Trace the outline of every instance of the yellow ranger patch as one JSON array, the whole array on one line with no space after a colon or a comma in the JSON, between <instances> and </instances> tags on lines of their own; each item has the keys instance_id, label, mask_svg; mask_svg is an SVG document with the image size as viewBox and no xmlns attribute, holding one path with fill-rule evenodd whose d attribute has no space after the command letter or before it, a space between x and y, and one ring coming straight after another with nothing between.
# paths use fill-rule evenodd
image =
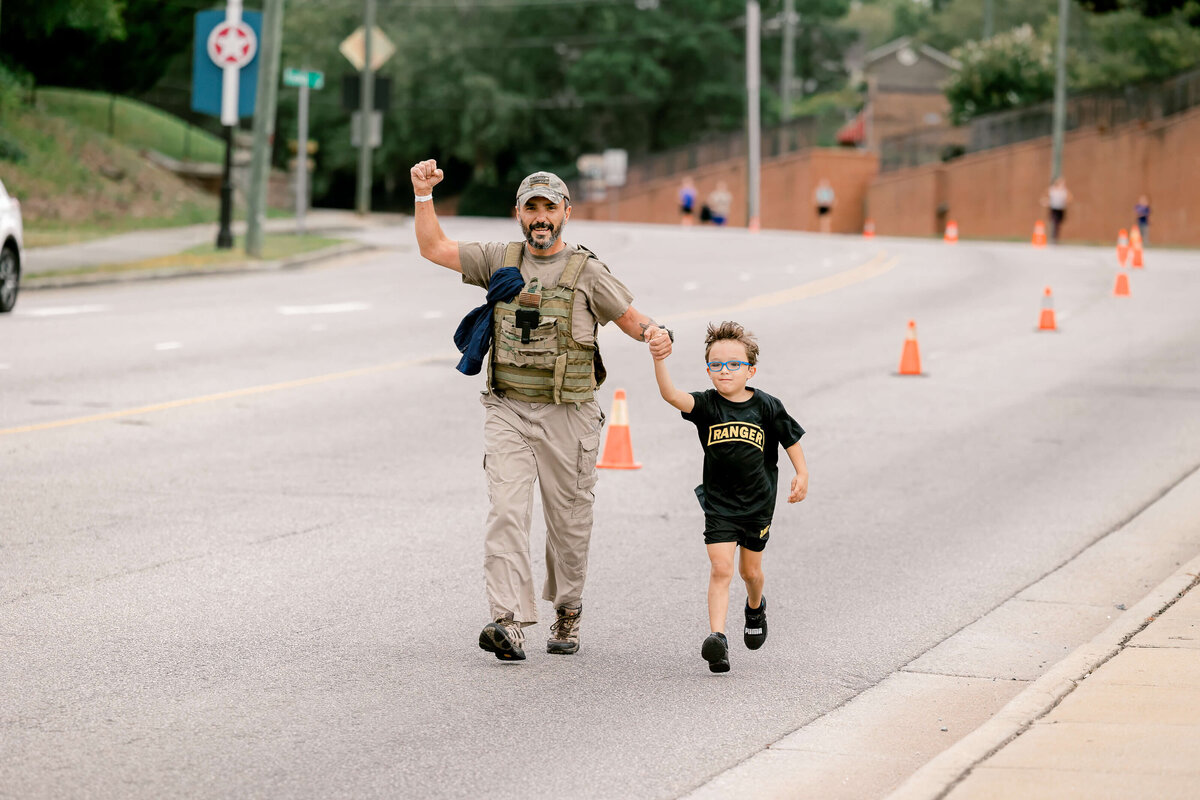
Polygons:
<instances>
[{"instance_id":1,"label":"yellow ranger patch","mask_svg":"<svg viewBox=\"0 0 1200 800\"><path fill-rule=\"evenodd\" d=\"M754 424L742 422L731 422L718 425L709 426L708 446L720 443L734 442L738 441L748 443L757 447L760 451L764 450L765 435L762 428Z\"/></svg>"}]
</instances>

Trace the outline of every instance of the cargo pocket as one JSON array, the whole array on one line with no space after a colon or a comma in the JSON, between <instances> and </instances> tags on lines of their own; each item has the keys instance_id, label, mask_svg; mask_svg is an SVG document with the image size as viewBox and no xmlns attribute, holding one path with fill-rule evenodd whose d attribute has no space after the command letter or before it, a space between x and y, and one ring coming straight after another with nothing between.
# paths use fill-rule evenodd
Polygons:
<instances>
[{"instance_id":1,"label":"cargo pocket","mask_svg":"<svg viewBox=\"0 0 1200 800\"><path fill-rule=\"evenodd\" d=\"M578 492L572 512L572 516L580 516L584 513L592 512L592 505L595 495L592 491L596 484L596 456L599 456L600 446L600 433L590 433L580 440L580 457L576 466L576 472Z\"/></svg>"},{"instance_id":2,"label":"cargo pocket","mask_svg":"<svg viewBox=\"0 0 1200 800\"><path fill-rule=\"evenodd\" d=\"M502 316L500 328L501 339L497 343L496 358L497 362L504 365L545 369L554 369L557 352L557 317L544 317L537 327L530 330L530 341L522 342L522 329L510 318Z\"/></svg>"}]
</instances>

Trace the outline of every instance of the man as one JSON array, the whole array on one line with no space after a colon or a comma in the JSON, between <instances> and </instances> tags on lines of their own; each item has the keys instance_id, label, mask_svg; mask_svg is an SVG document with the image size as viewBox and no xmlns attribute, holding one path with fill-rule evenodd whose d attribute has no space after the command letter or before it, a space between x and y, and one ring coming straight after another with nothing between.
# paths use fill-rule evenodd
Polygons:
<instances>
[{"instance_id":1,"label":"man","mask_svg":"<svg viewBox=\"0 0 1200 800\"><path fill-rule=\"evenodd\" d=\"M485 410L485 467L491 503L485 530L485 583L492 621L480 633L479 646L502 660L525 660L523 628L538 621L529 545L534 481L539 482L547 529L544 599L553 603L557 614L546 646L549 654L574 654L579 648L582 599L592 522L597 459L603 415L594 399L595 388L605 377L596 341L597 328L611 321L632 338L647 342L656 359L671 353L671 333L631 306L632 295L588 249L564 242L560 236L571 211L568 186L553 173L537 172L523 179L516 193L516 212L525 243L460 243L445 236L433 208L432 189L445 177L433 159L414 164L410 172L415 195L415 230L422 257L462 274L464 282L486 288L497 269L517 267L525 287L512 301L495 303L491 347L487 357L487 386L481 400Z\"/></svg>"}]
</instances>

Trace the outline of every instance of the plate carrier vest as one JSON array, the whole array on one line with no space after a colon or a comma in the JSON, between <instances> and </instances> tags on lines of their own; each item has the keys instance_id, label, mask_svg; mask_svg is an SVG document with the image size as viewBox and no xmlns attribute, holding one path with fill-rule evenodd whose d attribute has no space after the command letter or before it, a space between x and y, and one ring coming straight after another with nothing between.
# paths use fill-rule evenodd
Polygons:
<instances>
[{"instance_id":1,"label":"plate carrier vest","mask_svg":"<svg viewBox=\"0 0 1200 800\"><path fill-rule=\"evenodd\" d=\"M488 388L527 402L542 403L581 403L593 400L595 388L603 382L605 374L597 346L578 343L572 335L572 311L576 296L575 285L591 252L582 247L569 258L555 287L541 287L537 278L531 279L515 301L495 303L493 315L493 341L488 363ZM525 248L525 242L514 242L507 245L502 267L519 267Z\"/></svg>"}]
</instances>

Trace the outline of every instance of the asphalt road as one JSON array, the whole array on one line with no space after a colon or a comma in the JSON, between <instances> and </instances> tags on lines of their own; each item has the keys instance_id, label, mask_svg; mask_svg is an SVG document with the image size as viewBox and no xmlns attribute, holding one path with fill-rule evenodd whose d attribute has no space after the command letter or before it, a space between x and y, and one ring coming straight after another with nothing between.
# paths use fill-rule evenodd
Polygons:
<instances>
[{"instance_id":1,"label":"asphalt road","mask_svg":"<svg viewBox=\"0 0 1200 800\"><path fill-rule=\"evenodd\" d=\"M857 695L1080 552L1200 466L1200 261L1193 253L1151 251L1128 299L1111 297L1116 260L1108 250L926 242L568 223L568 239L588 243L634 291L636 307L676 327L672 372L679 387L703 389L702 334L707 320L737 319L757 333L763 349L755 383L780 398L809 432L803 440L812 476L808 500L779 507L765 561L771 632L766 648L751 654L734 641L731 674L711 675L697 653L706 630L703 522L692 492L701 472L694 429L658 398L647 351L610 326L600 338L611 377L600 393L607 412L615 388L627 389L634 449L644 469L601 475L580 654L567 658L540 652L549 624L528 628L530 660L502 664L475 645L487 613L482 584L481 378L458 375L451 333L482 293L415 255L409 228L360 234L387 249L296 271L28 292L0 329L0 797L677 797ZM908 318L917 320L925 377L895 376ZM447 220L456 238L508 239L515 229L509 221ZM1043 286L1054 288L1061 332L1035 333ZM742 594L735 580L730 621L735 631Z\"/></svg>"}]
</instances>

